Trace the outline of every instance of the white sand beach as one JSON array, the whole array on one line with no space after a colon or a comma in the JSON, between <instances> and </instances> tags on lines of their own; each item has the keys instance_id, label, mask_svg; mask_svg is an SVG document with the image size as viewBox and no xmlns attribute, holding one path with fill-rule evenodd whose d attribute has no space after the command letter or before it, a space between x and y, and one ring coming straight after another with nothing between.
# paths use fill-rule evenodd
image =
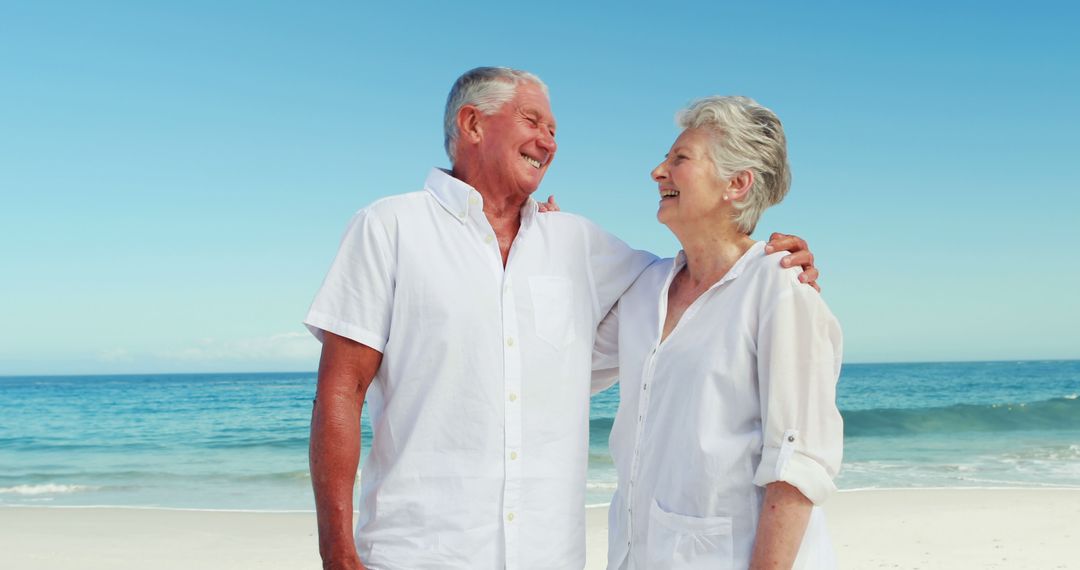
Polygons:
<instances>
[{"instance_id":1,"label":"white sand beach","mask_svg":"<svg viewBox=\"0 0 1080 570\"><path fill-rule=\"evenodd\" d=\"M1075 547L1080 541L1080 490L1046 489L853 491L840 493L826 506L832 536L843 568L856 570L881 568L962 570L989 569L1080 569ZM72 508L0 507L0 567L24 570L80 568L89 570L162 569L282 569L319 568L313 513L261 513L123 508ZM606 507L588 509L589 570L604 568L606 553Z\"/></svg>"}]
</instances>

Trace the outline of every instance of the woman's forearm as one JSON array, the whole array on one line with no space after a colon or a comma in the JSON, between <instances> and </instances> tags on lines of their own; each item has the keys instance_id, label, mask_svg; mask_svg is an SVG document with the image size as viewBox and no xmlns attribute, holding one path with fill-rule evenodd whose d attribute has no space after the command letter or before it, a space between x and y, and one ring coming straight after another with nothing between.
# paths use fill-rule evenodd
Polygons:
<instances>
[{"instance_id":1,"label":"woman's forearm","mask_svg":"<svg viewBox=\"0 0 1080 570\"><path fill-rule=\"evenodd\" d=\"M767 484L749 570L791 570L807 527L813 504L797 488L784 482L776 482Z\"/></svg>"}]
</instances>

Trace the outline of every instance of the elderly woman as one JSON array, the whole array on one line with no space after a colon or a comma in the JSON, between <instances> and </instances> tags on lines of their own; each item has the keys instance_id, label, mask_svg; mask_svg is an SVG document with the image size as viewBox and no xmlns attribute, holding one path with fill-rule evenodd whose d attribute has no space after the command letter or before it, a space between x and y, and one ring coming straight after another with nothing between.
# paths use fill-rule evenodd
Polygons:
<instances>
[{"instance_id":1,"label":"elderly woman","mask_svg":"<svg viewBox=\"0 0 1080 570\"><path fill-rule=\"evenodd\" d=\"M832 492L842 453L842 421L834 402L841 359L841 333L837 322L816 291L798 280L799 269L781 269L778 256L750 237L763 210L782 200L791 183L781 122L771 111L744 97L710 97L694 103L677 116L683 130L663 162L651 172L661 196L657 218L673 232L684 248L675 259L659 260L644 272L601 326L595 364L619 371L621 403L611 432L610 447L618 473L618 487L610 509L609 570L630 569L829 568L835 565L819 506Z\"/></svg>"}]
</instances>

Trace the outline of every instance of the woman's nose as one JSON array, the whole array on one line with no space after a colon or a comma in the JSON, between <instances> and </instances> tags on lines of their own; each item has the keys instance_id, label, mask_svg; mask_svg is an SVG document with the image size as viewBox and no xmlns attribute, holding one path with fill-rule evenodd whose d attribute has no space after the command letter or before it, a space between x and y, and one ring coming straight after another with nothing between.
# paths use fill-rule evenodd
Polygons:
<instances>
[{"instance_id":1,"label":"woman's nose","mask_svg":"<svg viewBox=\"0 0 1080 570\"><path fill-rule=\"evenodd\" d=\"M653 169L651 173L651 178L655 181L659 182L667 177L666 165L666 161L662 162Z\"/></svg>"}]
</instances>

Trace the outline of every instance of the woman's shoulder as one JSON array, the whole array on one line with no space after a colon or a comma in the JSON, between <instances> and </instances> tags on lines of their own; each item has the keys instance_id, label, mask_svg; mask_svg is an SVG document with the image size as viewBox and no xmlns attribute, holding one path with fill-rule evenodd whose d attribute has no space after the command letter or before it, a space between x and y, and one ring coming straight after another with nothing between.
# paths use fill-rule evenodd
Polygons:
<instances>
[{"instance_id":1,"label":"woman's shoulder","mask_svg":"<svg viewBox=\"0 0 1080 570\"><path fill-rule=\"evenodd\" d=\"M813 287L799 281L799 275L803 272L801 267L781 267L781 261L789 252L783 251L766 254L762 245L760 254L749 261L743 273L748 291L753 291L761 310L767 311L778 304L792 302L800 306L815 307L815 310L829 310L821 296Z\"/></svg>"},{"instance_id":2,"label":"woman's shoulder","mask_svg":"<svg viewBox=\"0 0 1080 570\"><path fill-rule=\"evenodd\" d=\"M744 275L759 283L759 285L769 285L779 290L804 286L798 279L801 272L801 267L782 267L781 260L790 252L782 251L770 253L765 253L764 244L760 242L754 247L756 251L752 252L753 256L749 259L743 271Z\"/></svg>"}]
</instances>

